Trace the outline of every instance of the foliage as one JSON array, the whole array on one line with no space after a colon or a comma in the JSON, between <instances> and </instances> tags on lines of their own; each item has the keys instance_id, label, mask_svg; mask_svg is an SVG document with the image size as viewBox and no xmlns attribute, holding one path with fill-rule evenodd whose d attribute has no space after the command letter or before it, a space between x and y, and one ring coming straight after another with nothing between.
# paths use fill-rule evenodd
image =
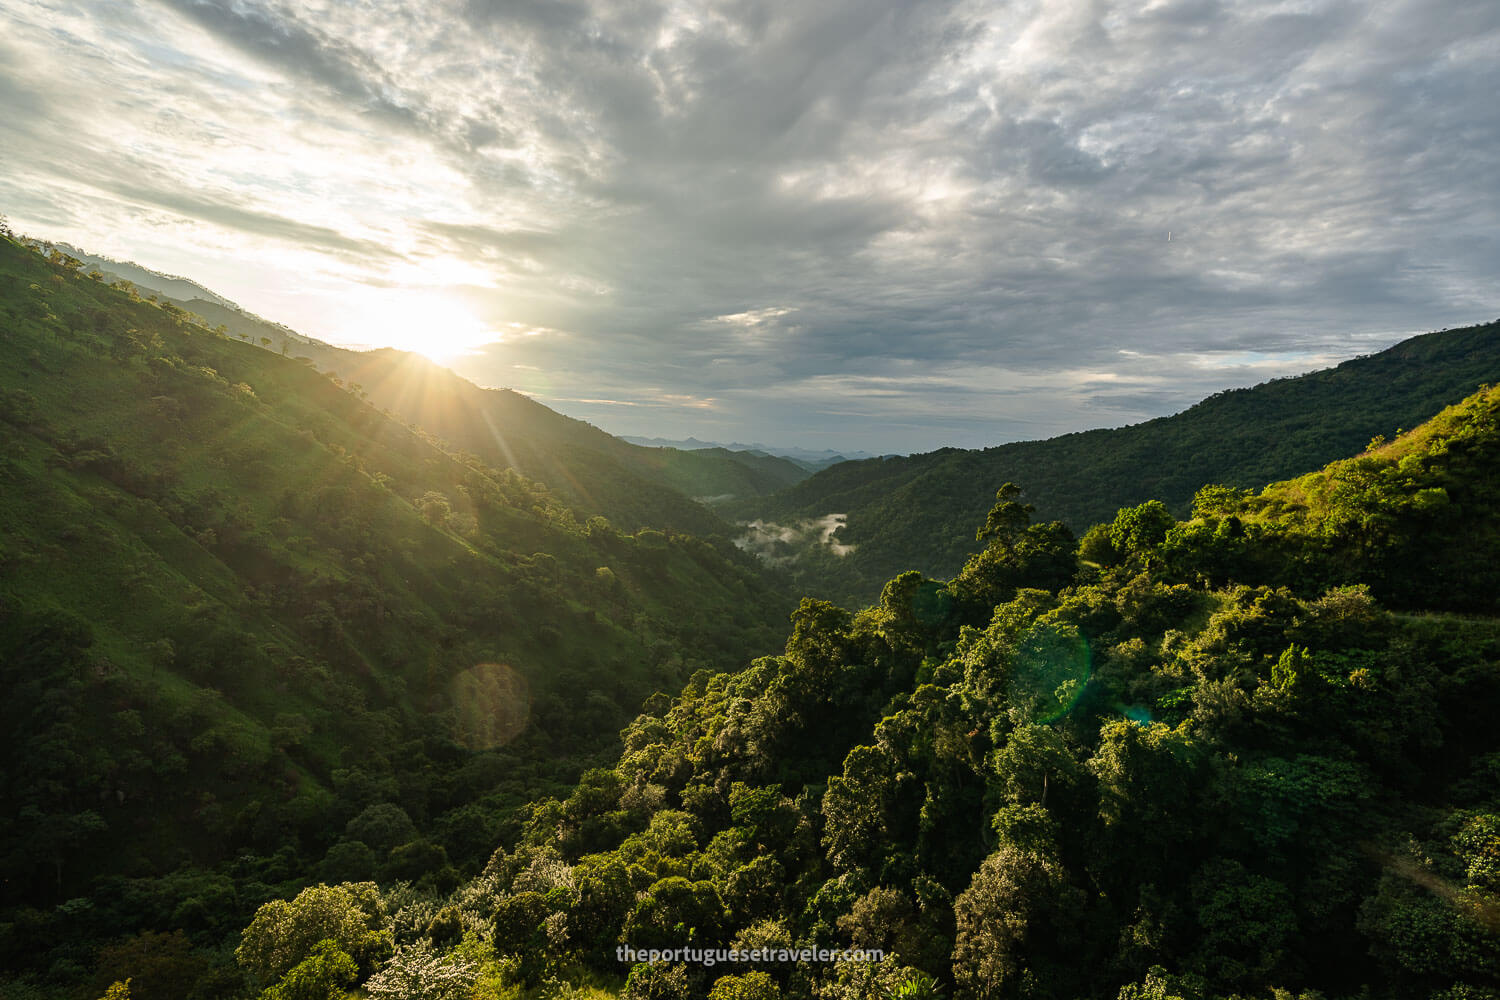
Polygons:
<instances>
[{"instance_id":1,"label":"foliage","mask_svg":"<svg viewBox=\"0 0 1500 1000\"><path fill-rule=\"evenodd\" d=\"M387 916L375 883L347 884L336 886L316 885L304 890L291 901L274 900L263 905L243 933L235 955L241 964L263 982L275 981L327 943L350 956L368 973L387 956L390 944Z\"/></svg>"},{"instance_id":2,"label":"foliage","mask_svg":"<svg viewBox=\"0 0 1500 1000\"><path fill-rule=\"evenodd\" d=\"M420 941L415 944L398 950L379 972L365 982L364 989L367 995L375 1000L467 1000L479 973L479 964L458 953L437 954L429 942Z\"/></svg>"},{"instance_id":3,"label":"foliage","mask_svg":"<svg viewBox=\"0 0 1500 1000\"><path fill-rule=\"evenodd\" d=\"M263 992L261 1000L340 1000L346 995L343 988L357 979L358 966L355 960L341 949L335 940L318 941L306 958L287 971L280 981Z\"/></svg>"},{"instance_id":4,"label":"foliage","mask_svg":"<svg viewBox=\"0 0 1500 1000\"><path fill-rule=\"evenodd\" d=\"M769 975L762 971L753 971L743 975L725 976L718 979L714 984L708 995L708 1000L780 1000L781 993Z\"/></svg>"}]
</instances>

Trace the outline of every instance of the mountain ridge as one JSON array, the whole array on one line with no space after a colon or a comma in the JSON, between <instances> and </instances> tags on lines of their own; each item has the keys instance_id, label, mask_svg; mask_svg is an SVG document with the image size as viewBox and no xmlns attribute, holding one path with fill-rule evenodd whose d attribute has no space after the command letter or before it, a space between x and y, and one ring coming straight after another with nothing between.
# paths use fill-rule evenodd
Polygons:
<instances>
[{"instance_id":1,"label":"mountain ridge","mask_svg":"<svg viewBox=\"0 0 1500 1000\"><path fill-rule=\"evenodd\" d=\"M881 457L865 451L827 449L817 450L798 447L773 446L757 443L704 441L691 436L685 439L676 439L630 435L617 435L623 440L646 447L663 447L684 450L701 450L717 448L741 452L754 452L786 458L816 468L820 468L840 462Z\"/></svg>"},{"instance_id":2,"label":"mountain ridge","mask_svg":"<svg viewBox=\"0 0 1500 1000\"><path fill-rule=\"evenodd\" d=\"M518 461L517 471L545 483L585 516L603 516L630 530L642 527L678 530L702 536L730 536L735 529L713 509L714 504L770 492L802 479L812 470L787 460L726 450L664 451L628 444L585 421L566 416L514 390L482 387L422 357L388 348L360 352L331 345L254 314L190 279L167 275L133 263L93 255L65 244L40 242L90 266L115 265L133 285L159 293L181 309L251 345L309 361L325 372L340 373L366 390L378 406L502 468Z\"/></svg>"},{"instance_id":3,"label":"mountain ridge","mask_svg":"<svg viewBox=\"0 0 1500 1000\"><path fill-rule=\"evenodd\" d=\"M836 512L848 516L837 540L855 549L842 559L811 546L799 562L800 585L848 604L869 601L884 580L908 568L941 578L958 571L999 485L1009 480L1019 484L1041 518L1062 520L1077 532L1112 517L1117 508L1160 497L1177 513L1184 512L1196 488L1207 482L1255 488L1356 451L1372 438L1419 423L1486 382L1500 381L1500 322L1414 336L1383 351L1351 359L1332 368L1215 394L1178 413L1122 428L1094 429L1040 441L1010 443L980 450L947 448L924 454L838 464L770 497L726 504L725 513L743 522L755 519L786 525Z\"/></svg>"}]
</instances>

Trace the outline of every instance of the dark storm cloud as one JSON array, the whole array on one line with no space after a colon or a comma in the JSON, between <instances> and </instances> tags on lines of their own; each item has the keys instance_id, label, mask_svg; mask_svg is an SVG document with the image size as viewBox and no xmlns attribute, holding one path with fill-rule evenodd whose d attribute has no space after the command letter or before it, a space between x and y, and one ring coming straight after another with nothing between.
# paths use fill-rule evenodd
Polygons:
<instances>
[{"instance_id":1,"label":"dark storm cloud","mask_svg":"<svg viewBox=\"0 0 1500 1000\"><path fill-rule=\"evenodd\" d=\"M324 86L358 110L372 111L406 124L418 117L415 109L397 103L388 96L391 86L375 57L289 14L266 7L225 0L158 0L163 6L176 11L210 33L256 59L289 72L296 79Z\"/></svg>"},{"instance_id":2,"label":"dark storm cloud","mask_svg":"<svg viewBox=\"0 0 1500 1000\"><path fill-rule=\"evenodd\" d=\"M1492 318L1499 172L1500 6L1479 0L1390 3L1055 0L1051 2L565 2L478 0L386 5L166 1L111 9L115 63L152 62L115 88L120 117L157 141L190 127L149 107L153 93L218 128L211 141L261 151L231 176L213 159L155 178L134 142L109 190L204 222L335 255L352 297L360 287L440 289L494 329L500 342L459 364L480 381L515 385L619 431L712 437L714 424L880 450L995 440L1152 416L1207 393L1368 351L1412 331ZM149 10L163 11L246 61L210 68L187 52L159 59L162 31L130 27ZM52 115L18 73L0 75L31 119ZM75 145L109 160L109 139L98 131ZM50 26L49 47L86 59L86 38L61 44ZM47 143L32 132L22 155L38 158ZM38 33L36 6L12 15ZM277 136L303 143L276 161Z\"/></svg>"}]
</instances>

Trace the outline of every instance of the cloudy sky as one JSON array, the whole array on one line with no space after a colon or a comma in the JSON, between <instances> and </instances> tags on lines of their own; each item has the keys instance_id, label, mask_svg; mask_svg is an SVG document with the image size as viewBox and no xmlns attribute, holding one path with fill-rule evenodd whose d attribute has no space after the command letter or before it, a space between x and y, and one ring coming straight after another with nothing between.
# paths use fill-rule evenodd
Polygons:
<instances>
[{"instance_id":1,"label":"cloudy sky","mask_svg":"<svg viewBox=\"0 0 1500 1000\"><path fill-rule=\"evenodd\" d=\"M484 384L515 387L615 432L889 451L989 444L1159 416L1222 388L1323 366L1426 330L1490 320L1500 313L1500 5L1490 0L1383 2L776 0L769 2L546 0L108 0L58 3L0 0L0 209L18 230L194 278L260 314L335 343L420 348Z\"/></svg>"}]
</instances>

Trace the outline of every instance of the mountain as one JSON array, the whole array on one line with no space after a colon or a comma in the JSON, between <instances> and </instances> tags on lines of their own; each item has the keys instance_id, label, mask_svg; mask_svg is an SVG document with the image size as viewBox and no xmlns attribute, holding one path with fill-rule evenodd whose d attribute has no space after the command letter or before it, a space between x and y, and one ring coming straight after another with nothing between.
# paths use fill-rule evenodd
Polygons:
<instances>
[{"instance_id":1,"label":"mountain","mask_svg":"<svg viewBox=\"0 0 1500 1000\"><path fill-rule=\"evenodd\" d=\"M0 780L0 995L52 1000L341 996L452 998L976 998L1485 997L1500 980L1495 914L1500 913L1500 528L1500 389L1489 385L1398 436L1286 474L1258 491L1205 481L1183 498L1145 498L1073 533L1007 488L962 532L971 554L947 581L903 571L858 613L804 598L785 633L778 579L729 543L581 518L558 494L515 470L551 452L496 465L370 403L377 392L458 431L502 417L560 448L630 456L523 397L496 396L395 351L355 357L381 389L203 328L184 310L83 278L79 262L0 243ZM1316 448L1290 432L1309 397L1374 411L1385 397L1413 399L1488 363L1489 327L1409 341L1372 391L1363 367L1328 391L1275 383L1171 417L1162 456L1209 433ZM637 960L624 952L688 948L770 952L775 961ZM833 560L844 528L831 514L804 529Z\"/></svg>"},{"instance_id":2,"label":"mountain","mask_svg":"<svg viewBox=\"0 0 1500 1000\"><path fill-rule=\"evenodd\" d=\"M1217 394L1178 414L1123 428L1092 431L977 450L947 448L926 454L841 463L770 497L725 505L726 515L763 522L741 542L796 568L800 587L854 605L871 599L884 580L908 568L949 577L961 566L999 486L1010 480L1020 485L1039 518L1060 520L1079 532L1122 507L1159 497L1176 513L1184 513L1195 490L1205 482L1255 488L1360 449L1373 438L1416 425L1486 382L1500 381L1500 322L1413 337L1382 352L1344 362L1335 368ZM839 556L809 526L834 514L845 515L845 525L828 539L848 548Z\"/></svg>"},{"instance_id":3,"label":"mountain","mask_svg":"<svg viewBox=\"0 0 1500 1000\"><path fill-rule=\"evenodd\" d=\"M170 297L169 301L191 314L202 319L203 324L211 328L223 327L226 334L289 356L301 355L308 347L332 347L313 338L300 334L288 327L265 320L240 308L197 297L186 300Z\"/></svg>"},{"instance_id":4,"label":"mountain","mask_svg":"<svg viewBox=\"0 0 1500 1000\"><path fill-rule=\"evenodd\" d=\"M689 451L640 447L623 441L583 421L564 416L511 389L484 389L420 356L388 349L358 352L323 346L303 348L319 368L356 387L378 406L497 467L510 468L546 484L584 517L600 515L625 528L649 527L684 531L704 536L731 536L735 529L707 504L769 493L804 479L809 473L787 460L716 449Z\"/></svg>"},{"instance_id":5,"label":"mountain","mask_svg":"<svg viewBox=\"0 0 1500 1000\"><path fill-rule=\"evenodd\" d=\"M804 599L782 651L735 672L695 676L674 700L657 700L625 730L615 765L588 771L570 795L534 802L519 836L500 844L479 877L443 896L421 896L402 886L320 885L262 907L238 939L240 963L257 988L285 990L339 955L370 996L550 995L679 1000L912 997L1214 1000L1263 997L1452 999L1489 996L1497 979L1500 827L1500 530L1500 389L1489 387L1391 442L1258 492L1206 485L1184 521L1151 499L1072 539L1003 497L986 520L987 542L947 584L906 572L859 614ZM143 965L127 956L105 968L117 980Z\"/></svg>"},{"instance_id":6,"label":"mountain","mask_svg":"<svg viewBox=\"0 0 1500 1000\"><path fill-rule=\"evenodd\" d=\"M713 504L771 493L802 480L813 470L805 463L723 448L685 449L637 447L583 422L563 416L515 391L482 388L419 356L390 350L359 352L335 347L253 314L192 281L131 264L89 254L64 244L43 244L144 289L154 291L174 305L242 341L294 358L303 358L361 388L376 405L497 467L510 468L546 484L583 517L602 516L630 530L643 527L684 531L704 536L733 535L734 527L710 509Z\"/></svg>"},{"instance_id":7,"label":"mountain","mask_svg":"<svg viewBox=\"0 0 1500 1000\"><path fill-rule=\"evenodd\" d=\"M135 263L89 253L66 243L43 242L38 245L46 252L56 250L83 263L90 273L98 271L106 282L126 282L134 286L139 294L168 302L198 317L210 328L224 327L225 332L242 340L283 353L301 353L300 348L311 345L331 346L282 325L263 319L189 278L166 274Z\"/></svg>"},{"instance_id":8,"label":"mountain","mask_svg":"<svg viewBox=\"0 0 1500 1000\"><path fill-rule=\"evenodd\" d=\"M106 281L127 281L143 291L179 301L199 300L219 308L237 312L239 308L232 302L190 279L153 270L131 262L93 254L65 243L43 243L44 250L56 249L69 256L82 262L88 270L97 270L103 273Z\"/></svg>"},{"instance_id":9,"label":"mountain","mask_svg":"<svg viewBox=\"0 0 1500 1000\"><path fill-rule=\"evenodd\" d=\"M867 452L859 451L838 452L832 449L814 450L795 447L777 447L757 443L753 444L708 442L691 437L684 439L671 439L622 435L621 439L641 446L674 448L685 450L697 450L717 448L740 452L752 452L786 458L812 471L845 461L868 459L876 457Z\"/></svg>"},{"instance_id":10,"label":"mountain","mask_svg":"<svg viewBox=\"0 0 1500 1000\"><path fill-rule=\"evenodd\" d=\"M450 884L479 866L520 801L590 763L653 691L675 690L694 670L742 665L783 627L790 604L780 582L731 545L655 530L626 531L580 517L542 484L457 451L385 414L325 372L197 326L184 311L84 277L79 261L0 241L0 676L0 969L51 968L54 984L85 973L100 942L166 921L203 941L236 929L260 901L314 872ZM349 829L362 846L338 846Z\"/></svg>"}]
</instances>

